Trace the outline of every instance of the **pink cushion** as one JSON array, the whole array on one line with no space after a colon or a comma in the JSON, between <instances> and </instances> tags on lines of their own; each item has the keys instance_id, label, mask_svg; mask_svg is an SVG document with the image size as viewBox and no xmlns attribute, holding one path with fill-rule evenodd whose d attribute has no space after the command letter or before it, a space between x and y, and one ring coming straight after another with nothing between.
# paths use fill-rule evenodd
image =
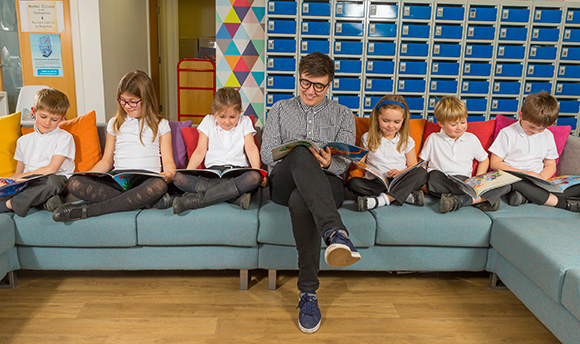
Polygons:
<instances>
[{"instance_id":1,"label":"pink cushion","mask_svg":"<svg viewBox=\"0 0 580 344\"><path fill-rule=\"evenodd\" d=\"M194 121L190 120L188 121L169 121L170 126L172 134L172 142L174 161L178 169L182 169L186 167L187 163L187 151L183 137L180 129L183 128L191 127Z\"/></svg>"},{"instance_id":2,"label":"pink cushion","mask_svg":"<svg viewBox=\"0 0 580 344\"><path fill-rule=\"evenodd\" d=\"M199 133L196 127L184 127L186 128L181 128L181 131L186 148L187 152L187 155L188 159L189 159L195 150L197 146L199 138ZM197 168L204 168L203 163L202 161L202 164Z\"/></svg>"}]
</instances>

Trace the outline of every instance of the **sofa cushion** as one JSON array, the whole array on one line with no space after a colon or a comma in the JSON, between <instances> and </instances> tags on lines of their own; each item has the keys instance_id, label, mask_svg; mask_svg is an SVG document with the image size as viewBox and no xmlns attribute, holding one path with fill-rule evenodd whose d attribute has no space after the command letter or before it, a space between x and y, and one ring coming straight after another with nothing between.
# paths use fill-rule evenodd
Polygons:
<instances>
[{"instance_id":1,"label":"sofa cushion","mask_svg":"<svg viewBox=\"0 0 580 344\"><path fill-rule=\"evenodd\" d=\"M528 217L547 218L578 218L578 213L576 213L553 207L540 205L529 203L515 207L507 205L502 198L499 209L496 211L490 212L486 212L486 215L490 217L494 221L500 218Z\"/></svg>"},{"instance_id":2,"label":"sofa cushion","mask_svg":"<svg viewBox=\"0 0 580 344\"><path fill-rule=\"evenodd\" d=\"M257 194L253 197L249 210L244 210L239 206L225 202L200 209L188 210L178 215L174 215L172 208L161 210L151 209L142 211L137 218L138 238L139 245L146 246L210 245L253 247L257 245L258 217L258 199Z\"/></svg>"},{"instance_id":3,"label":"sofa cushion","mask_svg":"<svg viewBox=\"0 0 580 344\"><path fill-rule=\"evenodd\" d=\"M15 228L14 223L12 217L13 213L7 213L9 214L3 213L5 214L0 214L0 255L6 252L12 248L15 244ZM0 275L0 280L2 277Z\"/></svg>"},{"instance_id":4,"label":"sofa cushion","mask_svg":"<svg viewBox=\"0 0 580 344\"><path fill-rule=\"evenodd\" d=\"M184 169L187 165L187 151L181 130L181 128L186 128L192 126L193 122L191 119L187 121L168 121L171 129L172 141L173 155L175 164L178 169Z\"/></svg>"},{"instance_id":5,"label":"sofa cushion","mask_svg":"<svg viewBox=\"0 0 580 344\"><path fill-rule=\"evenodd\" d=\"M291 246L295 246L295 242L292 231L290 215L288 207L277 204L270 200L268 189L262 189L263 202L259 212L259 219L260 229L258 235L258 242L264 243ZM356 202L347 200L343 203L342 207L338 210L344 224L350 233L349 236L356 248L365 247L370 247L374 245L376 232L376 223L374 217L368 212L360 212L356 211Z\"/></svg>"},{"instance_id":6,"label":"sofa cushion","mask_svg":"<svg viewBox=\"0 0 580 344\"><path fill-rule=\"evenodd\" d=\"M580 138L575 136L568 136L565 146L560 157L559 162L557 166L557 175L580 175L580 159L578 159L578 155L580 152Z\"/></svg>"},{"instance_id":7,"label":"sofa cushion","mask_svg":"<svg viewBox=\"0 0 580 344\"><path fill-rule=\"evenodd\" d=\"M561 302L561 293L565 275L569 269L580 267L580 256L578 249L580 245L580 231L578 231L578 224L580 220L580 214L577 214L577 218L539 218L535 217L517 218L501 218L494 220L490 242L494 249L520 270L551 298L557 302Z\"/></svg>"},{"instance_id":8,"label":"sofa cushion","mask_svg":"<svg viewBox=\"0 0 580 344\"><path fill-rule=\"evenodd\" d=\"M580 319L580 267L576 267L578 268L569 269L566 273L562 291L562 305L568 309L577 319Z\"/></svg>"},{"instance_id":9,"label":"sofa cushion","mask_svg":"<svg viewBox=\"0 0 580 344\"><path fill-rule=\"evenodd\" d=\"M13 175L16 169L17 162L14 160L14 156L17 140L21 137L20 124L21 113L19 112L8 116L0 117L0 137L2 138L0 141L0 177L8 177Z\"/></svg>"},{"instance_id":10,"label":"sofa cushion","mask_svg":"<svg viewBox=\"0 0 580 344\"><path fill-rule=\"evenodd\" d=\"M377 226L377 232L376 245L436 246L463 247L488 247L491 227L491 219L475 207L465 207L457 211L444 214L439 214L439 201L431 197L425 197L425 206L419 207L408 204L402 206L392 205L378 208L371 211L376 218Z\"/></svg>"},{"instance_id":11,"label":"sofa cushion","mask_svg":"<svg viewBox=\"0 0 580 344\"><path fill-rule=\"evenodd\" d=\"M16 228L16 243L20 245L31 246L76 247L131 247L137 245L136 224L136 217L140 210L122 212L102 215L68 223L56 222L52 220L52 212L32 208L26 217L13 216Z\"/></svg>"}]
</instances>

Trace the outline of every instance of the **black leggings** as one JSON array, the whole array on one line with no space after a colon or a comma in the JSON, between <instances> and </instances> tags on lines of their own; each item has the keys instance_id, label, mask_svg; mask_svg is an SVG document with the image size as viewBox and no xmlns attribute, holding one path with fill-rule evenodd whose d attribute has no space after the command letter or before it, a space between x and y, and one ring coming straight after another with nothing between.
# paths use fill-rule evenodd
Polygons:
<instances>
[{"instance_id":1,"label":"black leggings","mask_svg":"<svg viewBox=\"0 0 580 344\"><path fill-rule=\"evenodd\" d=\"M347 185L350 191L357 196L377 196L381 193L384 192L393 197L399 205L404 204L409 194L413 191L418 190L427 183L427 171L423 168L416 168L401 178L395 186L394 184L390 191L388 191L385 185L377 179L370 180L365 178L355 177L350 179Z\"/></svg>"},{"instance_id":2,"label":"black leggings","mask_svg":"<svg viewBox=\"0 0 580 344\"><path fill-rule=\"evenodd\" d=\"M233 179L237 188L241 194L251 192L257 189L262 179L262 175L256 171L248 171L236 177L232 178L209 178L209 186L213 186L231 179ZM196 185L200 177L183 173L177 172L174 177L173 184L183 192L195 192Z\"/></svg>"}]
</instances>

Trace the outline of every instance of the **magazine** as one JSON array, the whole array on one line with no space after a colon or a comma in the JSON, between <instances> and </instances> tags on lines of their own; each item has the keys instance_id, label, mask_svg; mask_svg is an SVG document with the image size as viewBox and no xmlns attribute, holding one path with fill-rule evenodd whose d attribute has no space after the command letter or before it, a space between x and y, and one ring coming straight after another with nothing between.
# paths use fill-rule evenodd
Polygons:
<instances>
[{"instance_id":1,"label":"magazine","mask_svg":"<svg viewBox=\"0 0 580 344\"><path fill-rule=\"evenodd\" d=\"M106 178L115 182L125 191L131 188L132 185L137 181L142 179L146 177L154 177L163 178L163 176L158 173L148 171L144 170L115 170L108 172L95 172L91 171L85 172L77 172L72 175L80 175L98 177L102 178Z\"/></svg>"},{"instance_id":2,"label":"magazine","mask_svg":"<svg viewBox=\"0 0 580 344\"><path fill-rule=\"evenodd\" d=\"M490 172L485 174L472 177L463 181L455 176L446 174L448 178L456 183L460 189L471 196L475 199L479 198L479 196L487 191L492 190L507 185L509 185L521 180L521 179L505 171L499 170L498 171Z\"/></svg>"},{"instance_id":3,"label":"magazine","mask_svg":"<svg viewBox=\"0 0 580 344\"><path fill-rule=\"evenodd\" d=\"M44 175L40 174L33 174L20 179L0 178L0 196L7 196L15 194L22 191L36 180L49 174Z\"/></svg>"},{"instance_id":4,"label":"magazine","mask_svg":"<svg viewBox=\"0 0 580 344\"><path fill-rule=\"evenodd\" d=\"M267 171L260 169L253 168L249 167L236 167L232 168L229 168L222 171L218 169L176 169L175 171L187 174L209 178L234 178L246 172L251 171L255 171L259 172L262 176L262 178L267 175Z\"/></svg>"},{"instance_id":5,"label":"magazine","mask_svg":"<svg viewBox=\"0 0 580 344\"><path fill-rule=\"evenodd\" d=\"M381 175L378 171L374 170L367 164L361 161L353 161L354 165L363 169L371 174L384 184L388 191L389 191L402 180L403 177L413 170L417 168L422 168L426 165L425 161L421 161L415 165L399 174L398 176L389 181L389 179Z\"/></svg>"},{"instance_id":6,"label":"magazine","mask_svg":"<svg viewBox=\"0 0 580 344\"><path fill-rule=\"evenodd\" d=\"M272 149L272 156L274 161L281 159L291 152L291 150L297 146L302 146L311 147L318 151L327 147L329 147L332 155L338 155L353 161L360 161L369 152L366 149L342 142L329 142L320 147L317 146L314 142L307 140L299 140L295 141L292 141Z\"/></svg>"},{"instance_id":7,"label":"magazine","mask_svg":"<svg viewBox=\"0 0 580 344\"><path fill-rule=\"evenodd\" d=\"M560 176L549 178L548 181L522 172L510 171L508 172L524 180L526 180L552 193L562 193L569 187L580 184L580 176Z\"/></svg>"}]
</instances>

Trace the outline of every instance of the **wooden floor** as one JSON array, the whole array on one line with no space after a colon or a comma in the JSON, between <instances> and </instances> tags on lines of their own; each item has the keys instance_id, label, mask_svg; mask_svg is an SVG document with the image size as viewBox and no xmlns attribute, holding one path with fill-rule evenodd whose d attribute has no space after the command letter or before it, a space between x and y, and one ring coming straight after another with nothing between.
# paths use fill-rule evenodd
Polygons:
<instances>
[{"instance_id":1,"label":"wooden floor","mask_svg":"<svg viewBox=\"0 0 580 344\"><path fill-rule=\"evenodd\" d=\"M318 293L323 318L320 330L312 335L302 334L297 325L297 272L278 272L278 290L267 290L266 271L251 271L252 280L248 291L239 290L238 271L123 272L44 272L20 271L18 275L18 287L14 290L0 290L0 343L212 343L395 343L399 344L414 343L509 343L546 344L559 342L509 290L489 290L488 275L481 273L441 273L392 275L387 273L341 272L321 272L321 287Z\"/></svg>"}]
</instances>

